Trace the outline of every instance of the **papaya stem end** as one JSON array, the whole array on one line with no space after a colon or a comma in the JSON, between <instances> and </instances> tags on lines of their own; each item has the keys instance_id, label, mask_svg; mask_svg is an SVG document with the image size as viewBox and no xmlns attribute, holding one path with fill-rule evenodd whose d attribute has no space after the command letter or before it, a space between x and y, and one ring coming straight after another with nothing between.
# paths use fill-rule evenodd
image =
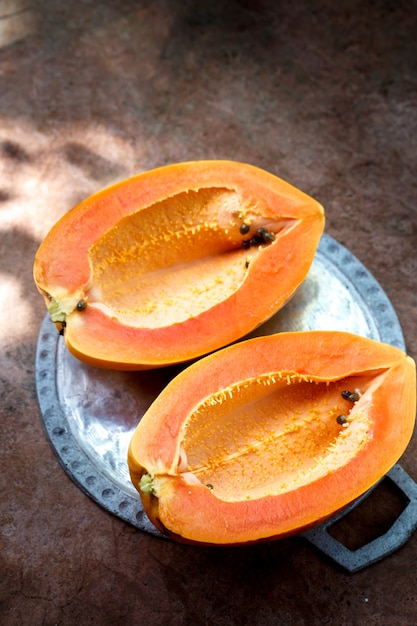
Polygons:
<instances>
[{"instance_id":1,"label":"papaya stem end","mask_svg":"<svg viewBox=\"0 0 417 626\"><path fill-rule=\"evenodd\" d=\"M154 481L152 476L148 474L143 474L139 482L139 488L142 492L142 493L147 495L149 494L156 495Z\"/></svg>"}]
</instances>

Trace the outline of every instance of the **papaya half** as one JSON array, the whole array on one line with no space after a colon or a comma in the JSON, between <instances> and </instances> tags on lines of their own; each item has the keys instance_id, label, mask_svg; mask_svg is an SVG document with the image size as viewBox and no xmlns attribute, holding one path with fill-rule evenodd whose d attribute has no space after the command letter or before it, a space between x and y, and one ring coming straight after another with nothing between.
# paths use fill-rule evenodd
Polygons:
<instances>
[{"instance_id":1,"label":"papaya half","mask_svg":"<svg viewBox=\"0 0 417 626\"><path fill-rule=\"evenodd\" d=\"M129 445L128 464L132 481L139 493L146 513L154 525L171 538L188 543L223 545L243 544L295 534L328 518L367 491L395 464L407 446L413 431L416 407L416 374L414 361L398 348L348 333L333 331L299 331L262 337L240 342L201 359L183 370L160 394L139 422Z\"/></svg>"},{"instance_id":2,"label":"papaya half","mask_svg":"<svg viewBox=\"0 0 417 626\"><path fill-rule=\"evenodd\" d=\"M249 333L283 306L307 275L324 227L324 211L319 203L283 180L257 167L232 161L196 161L157 168L122 181L87 198L62 217L45 237L37 252L34 264L34 280L45 300L51 319L64 334L67 347L75 356L89 364L116 369L143 369L188 361L227 345Z\"/></svg>"}]
</instances>

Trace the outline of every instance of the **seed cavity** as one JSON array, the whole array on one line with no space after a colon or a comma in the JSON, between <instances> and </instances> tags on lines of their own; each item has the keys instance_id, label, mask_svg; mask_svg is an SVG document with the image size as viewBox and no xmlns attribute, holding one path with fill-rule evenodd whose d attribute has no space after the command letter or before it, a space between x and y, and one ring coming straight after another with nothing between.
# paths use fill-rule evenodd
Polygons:
<instances>
[{"instance_id":1,"label":"seed cavity","mask_svg":"<svg viewBox=\"0 0 417 626\"><path fill-rule=\"evenodd\" d=\"M368 440L369 422L367 415L352 408L341 395L343 389L349 389L349 381L321 381L299 373L285 370L266 372L259 376L238 381L207 396L192 410L184 425L181 442L187 454L186 476L192 474L203 486L216 485L212 495L227 502L247 498L253 499L266 495L282 493L320 478L353 457ZM351 393L356 386L351 384Z\"/></svg>"}]
</instances>

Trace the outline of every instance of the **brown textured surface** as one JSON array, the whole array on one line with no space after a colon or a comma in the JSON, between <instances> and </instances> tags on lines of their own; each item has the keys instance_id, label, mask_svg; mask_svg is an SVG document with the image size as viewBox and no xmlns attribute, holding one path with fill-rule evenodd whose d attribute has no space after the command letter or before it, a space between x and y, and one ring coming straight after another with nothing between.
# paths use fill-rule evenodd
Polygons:
<instances>
[{"instance_id":1,"label":"brown textured surface","mask_svg":"<svg viewBox=\"0 0 417 626\"><path fill-rule=\"evenodd\" d=\"M37 624L262 625L414 625L417 621L415 578L417 535L391 557L356 574L346 575L297 538L248 548L215 550L177 545L142 534L98 507L73 484L59 465L43 432L35 395L34 352L44 306L33 285L31 273L35 249L56 219L83 197L117 179L167 162L203 158L228 158L251 162L282 176L322 202L327 211L326 232L348 246L382 284L398 313L410 355L417 358L417 189L417 84L416 5L412 0L360 2L245 0L200 2L165 0L117 0L27 3L23 0L0 1L0 238L2 307L0 313L1 363L0 534L0 623L4 625ZM362 524L373 525L386 514L384 499L363 510ZM414 438L400 463L417 480L417 445Z\"/></svg>"}]
</instances>

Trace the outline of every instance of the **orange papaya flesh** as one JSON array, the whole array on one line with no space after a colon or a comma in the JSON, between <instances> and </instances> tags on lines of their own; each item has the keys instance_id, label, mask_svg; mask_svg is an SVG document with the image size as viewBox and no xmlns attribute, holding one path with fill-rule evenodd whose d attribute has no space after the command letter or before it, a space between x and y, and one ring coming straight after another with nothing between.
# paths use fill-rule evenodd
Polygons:
<instances>
[{"instance_id":1,"label":"orange papaya flesh","mask_svg":"<svg viewBox=\"0 0 417 626\"><path fill-rule=\"evenodd\" d=\"M324 227L324 211L319 203L283 180L254 166L230 161L197 161L166 166L127 179L86 199L61 218L44 239L35 257L34 276L37 287L44 297L52 319L59 328L64 327L66 345L75 356L93 365L118 369L141 369L188 361L238 340L266 320L287 302L308 273Z\"/></svg>"},{"instance_id":2,"label":"orange papaya flesh","mask_svg":"<svg viewBox=\"0 0 417 626\"><path fill-rule=\"evenodd\" d=\"M182 371L161 393L138 424L129 446L128 461L131 478L141 497L145 511L155 526L172 538L190 543L222 545L242 544L273 539L297 533L331 516L367 491L395 464L407 446L413 431L416 408L416 374L414 361L398 348L348 333L332 331L307 331L274 335L240 342L203 358Z\"/></svg>"}]
</instances>

